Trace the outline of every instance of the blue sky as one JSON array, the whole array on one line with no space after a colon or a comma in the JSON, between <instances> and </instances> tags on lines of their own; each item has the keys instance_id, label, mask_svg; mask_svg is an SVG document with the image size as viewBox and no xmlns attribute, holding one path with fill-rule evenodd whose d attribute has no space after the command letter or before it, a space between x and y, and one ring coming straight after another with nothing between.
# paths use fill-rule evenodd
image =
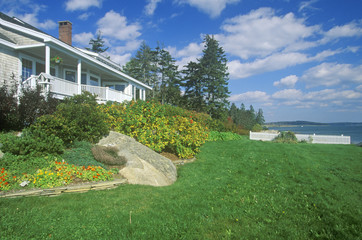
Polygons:
<instances>
[{"instance_id":1,"label":"blue sky","mask_svg":"<svg viewBox=\"0 0 362 240\"><path fill-rule=\"evenodd\" d=\"M109 49L107 53L113 60L123 65L134 55L143 40L154 49L158 41L165 46L176 60L180 69L190 61L200 57L203 49L202 41L204 34L214 35L227 54L230 77L229 88L231 95L229 100L239 106L242 102L248 107L251 103L255 109L262 108L266 121L301 120L327 122L350 121L362 123L362 0L356 0L183 0L68 0L64 1L34 0L0 0L0 10L11 16L15 16L56 37L58 36L57 21L68 20L73 23L73 45L79 47L87 47L90 39L95 37L97 31L101 31Z\"/></svg>"}]
</instances>

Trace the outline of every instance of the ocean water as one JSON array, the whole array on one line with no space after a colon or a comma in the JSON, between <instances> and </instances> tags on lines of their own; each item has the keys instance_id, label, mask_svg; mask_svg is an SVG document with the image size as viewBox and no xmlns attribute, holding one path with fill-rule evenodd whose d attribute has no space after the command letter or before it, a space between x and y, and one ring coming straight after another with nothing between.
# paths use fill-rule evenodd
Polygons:
<instances>
[{"instance_id":1,"label":"ocean water","mask_svg":"<svg viewBox=\"0 0 362 240\"><path fill-rule=\"evenodd\" d=\"M278 127L280 126L273 127L269 127L270 130L287 131L291 131L295 133L301 134L305 134L328 135L337 135L350 136L351 138L351 143L353 144L357 144L362 142L362 123L354 124L347 124L349 123L344 124L339 124L318 125L308 126L310 125L304 126L288 126Z\"/></svg>"}]
</instances>

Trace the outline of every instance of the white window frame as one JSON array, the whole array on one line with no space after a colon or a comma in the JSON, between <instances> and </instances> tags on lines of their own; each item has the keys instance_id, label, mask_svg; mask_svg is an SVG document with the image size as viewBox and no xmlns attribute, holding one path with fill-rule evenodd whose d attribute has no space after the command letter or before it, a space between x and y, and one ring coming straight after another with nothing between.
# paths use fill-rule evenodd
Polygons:
<instances>
[{"instance_id":1,"label":"white window frame","mask_svg":"<svg viewBox=\"0 0 362 240\"><path fill-rule=\"evenodd\" d=\"M77 70L72 69L68 68L64 68L63 71L63 79L71 82L71 81L66 79L66 71L69 71L74 72L75 76L75 82L73 83L77 83L78 82L77 75Z\"/></svg>"},{"instance_id":2,"label":"white window frame","mask_svg":"<svg viewBox=\"0 0 362 240\"><path fill-rule=\"evenodd\" d=\"M103 82L103 87L106 87L108 85L112 85L114 88L114 90L119 91L115 89L115 85L122 85L124 86L124 90L119 92L126 93L127 86L130 85L126 82L123 82L119 83L115 82L111 82L107 81L108 82Z\"/></svg>"},{"instance_id":3,"label":"white window frame","mask_svg":"<svg viewBox=\"0 0 362 240\"><path fill-rule=\"evenodd\" d=\"M32 74L30 75L35 75L36 73L36 63L39 63L45 65L45 61L41 60L38 59L28 55L20 53L19 56L19 71L21 79L22 77L22 63L23 59L25 59L32 62ZM50 67L55 69L55 77L58 77L58 66L54 66L53 68L52 66Z\"/></svg>"}]
</instances>

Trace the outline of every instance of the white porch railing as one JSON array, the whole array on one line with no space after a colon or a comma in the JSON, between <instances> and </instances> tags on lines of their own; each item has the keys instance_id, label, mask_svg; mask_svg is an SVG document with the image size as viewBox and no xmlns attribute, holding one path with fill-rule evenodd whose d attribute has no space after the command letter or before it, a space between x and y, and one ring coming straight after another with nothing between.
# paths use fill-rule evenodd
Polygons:
<instances>
[{"instance_id":1,"label":"white porch railing","mask_svg":"<svg viewBox=\"0 0 362 240\"><path fill-rule=\"evenodd\" d=\"M43 73L38 76L33 75L25 81L23 82L23 86L26 87L34 88L38 85L41 85L43 91L53 93L56 98L62 99L67 96L72 96L78 94L78 87L79 87L77 83L72 82L59 78ZM99 101L103 102L110 101L119 102L128 101L132 101L132 96L116 90L110 89L107 87L103 87L87 85L81 85L81 92L87 91L93 94L97 95Z\"/></svg>"},{"instance_id":2,"label":"white porch railing","mask_svg":"<svg viewBox=\"0 0 362 240\"><path fill-rule=\"evenodd\" d=\"M312 134L314 135L302 134L295 134L296 137L298 141L305 141L313 143L328 144L350 144L351 140L350 136L324 135L318 135ZM250 132L250 138L251 140L272 141L275 137L279 135L279 133L254 132Z\"/></svg>"}]
</instances>

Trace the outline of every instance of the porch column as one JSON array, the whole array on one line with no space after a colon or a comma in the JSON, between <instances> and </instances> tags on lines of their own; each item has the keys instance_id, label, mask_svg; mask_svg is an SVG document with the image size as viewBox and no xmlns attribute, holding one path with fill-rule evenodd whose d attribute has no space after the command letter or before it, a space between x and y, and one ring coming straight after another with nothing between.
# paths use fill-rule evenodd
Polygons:
<instances>
[{"instance_id":1,"label":"porch column","mask_svg":"<svg viewBox=\"0 0 362 240\"><path fill-rule=\"evenodd\" d=\"M50 48L47 44L45 47L45 73L50 75Z\"/></svg>"},{"instance_id":2,"label":"porch column","mask_svg":"<svg viewBox=\"0 0 362 240\"><path fill-rule=\"evenodd\" d=\"M144 89L141 91L143 92L142 96L144 101L146 100L146 90Z\"/></svg>"},{"instance_id":3,"label":"porch column","mask_svg":"<svg viewBox=\"0 0 362 240\"><path fill-rule=\"evenodd\" d=\"M137 88L134 84L133 93L133 99L136 100L136 94Z\"/></svg>"},{"instance_id":4,"label":"porch column","mask_svg":"<svg viewBox=\"0 0 362 240\"><path fill-rule=\"evenodd\" d=\"M82 63L81 59L78 59L77 72L77 78L78 90L78 94L81 94L81 61Z\"/></svg>"}]
</instances>

